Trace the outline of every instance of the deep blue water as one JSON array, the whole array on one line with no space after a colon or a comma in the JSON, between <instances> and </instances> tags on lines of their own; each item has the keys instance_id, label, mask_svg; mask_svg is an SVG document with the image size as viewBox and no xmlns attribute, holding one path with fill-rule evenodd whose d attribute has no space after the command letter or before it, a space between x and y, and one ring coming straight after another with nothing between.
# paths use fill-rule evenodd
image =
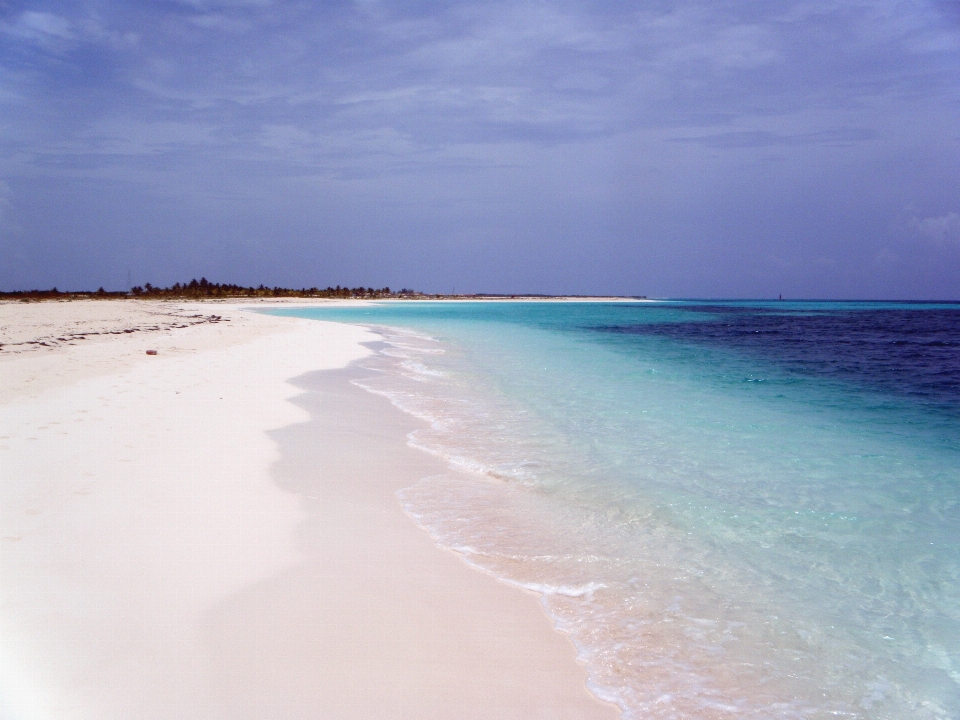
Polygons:
<instances>
[{"instance_id":1,"label":"deep blue water","mask_svg":"<svg viewBox=\"0 0 960 720\"><path fill-rule=\"evenodd\" d=\"M617 335L646 335L737 352L777 368L785 376L794 375L907 398L931 410L945 412L954 416L960 413L960 305L886 304L864 304L834 303L833 307L807 303L748 304L738 303L719 304L687 302L679 306L688 316L665 322L649 321L650 309L643 307L623 307L617 324L584 326L590 330ZM630 323L628 316L631 311L640 317Z\"/></svg>"},{"instance_id":2,"label":"deep blue water","mask_svg":"<svg viewBox=\"0 0 960 720\"><path fill-rule=\"evenodd\" d=\"M409 514L441 544L502 579L538 591L556 624L576 641L594 692L621 705L627 718L960 718L960 305L903 303L755 302L489 302L399 303L279 311L283 314L366 324L381 333L386 345L364 363L370 375L358 383L430 423L410 437L411 444L449 460L450 473L422 480L398 497Z\"/></svg>"}]
</instances>

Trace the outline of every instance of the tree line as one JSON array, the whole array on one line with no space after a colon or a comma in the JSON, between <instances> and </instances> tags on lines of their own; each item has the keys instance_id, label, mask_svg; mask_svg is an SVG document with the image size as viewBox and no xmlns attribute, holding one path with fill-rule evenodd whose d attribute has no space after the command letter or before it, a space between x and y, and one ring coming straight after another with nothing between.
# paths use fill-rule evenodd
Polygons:
<instances>
[{"instance_id":1,"label":"tree line","mask_svg":"<svg viewBox=\"0 0 960 720\"><path fill-rule=\"evenodd\" d=\"M85 298L120 298L124 297L186 299L233 298L276 298L280 297L362 299L409 297L427 297L422 293L406 288L394 292L390 288L354 287L300 288L269 287L264 285L245 287L240 285L212 283L204 277L199 280L194 279L187 283L177 283L168 287L156 287L149 283L132 287L129 292L107 292L102 287L95 291L60 291L55 287L50 290L36 290L0 292L0 298L30 300Z\"/></svg>"}]
</instances>

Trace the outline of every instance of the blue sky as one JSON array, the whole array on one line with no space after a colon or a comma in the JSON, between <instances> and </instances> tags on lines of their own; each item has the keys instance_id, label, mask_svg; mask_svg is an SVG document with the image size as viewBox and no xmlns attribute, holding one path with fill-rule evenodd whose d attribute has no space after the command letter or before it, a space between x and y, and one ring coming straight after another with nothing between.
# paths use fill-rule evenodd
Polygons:
<instances>
[{"instance_id":1,"label":"blue sky","mask_svg":"<svg viewBox=\"0 0 960 720\"><path fill-rule=\"evenodd\" d=\"M960 298L960 2L946 0L655 2L296 2L245 0L0 2L0 289L125 287L126 282L164 284L196 277L242 284L408 286L430 291L643 294L650 296Z\"/></svg>"}]
</instances>

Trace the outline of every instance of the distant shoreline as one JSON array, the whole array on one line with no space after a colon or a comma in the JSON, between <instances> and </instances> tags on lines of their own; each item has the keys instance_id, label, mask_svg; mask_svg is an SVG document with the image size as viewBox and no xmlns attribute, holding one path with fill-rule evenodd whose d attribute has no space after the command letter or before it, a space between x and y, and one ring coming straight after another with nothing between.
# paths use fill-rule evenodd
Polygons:
<instances>
[{"instance_id":1,"label":"distant shoreline","mask_svg":"<svg viewBox=\"0 0 960 720\"><path fill-rule=\"evenodd\" d=\"M385 294L378 291L362 295L353 290L343 289L342 294L312 294L308 291L274 288L258 294L216 295L193 296L189 295L133 294L128 292L36 290L0 292L0 305L19 303L87 301L134 301L244 304L254 302L304 302L309 303L373 301L445 301L474 302L478 301L573 302L662 302L733 303L770 302L795 303L886 303L909 304L960 304L960 299L834 298L777 298L769 297L747 298L650 297L643 295L577 295L573 294L553 295L532 293L522 294L499 294L487 293L465 294L431 294L411 291Z\"/></svg>"},{"instance_id":2,"label":"distant shoreline","mask_svg":"<svg viewBox=\"0 0 960 720\"><path fill-rule=\"evenodd\" d=\"M168 288L156 287L147 282L144 286L133 286L127 291L107 291L102 287L95 291L61 291L56 287L46 291L38 289L0 292L0 300L11 300L25 302L48 300L94 299L153 299L187 301L216 300L274 299L278 298L375 300L390 299L545 299L601 299L596 296L557 296L541 294L506 294L490 293L458 294L431 294L407 288L393 290L387 286L380 288L358 286L353 288L337 286L301 288L269 287L262 284L255 287L230 284L212 283L204 277L199 280L194 279L187 283L176 283ZM619 295L602 299L620 299ZM646 296L636 296L632 299L646 299Z\"/></svg>"},{"instance_id":3,"label":"distant shoreline","mask_svg":"<svg viewBox=\"0 0 960 720\"><path fill-rule=\"evenodd\" d=\"M183 302L237 302L283 300L328 301L351 301L362 300L379 301L390 300L413 301L437 300L452 301L646 301L653 302L657 300L646 296L601 295L492 294L488 293L454 295L417 293L399 294L338 295L334 296L302 294L298 291L284 291L278 294L188 296L184 295L137 295L121 292L108 292L22 291L0 292L0 303L23 302L107 301L130 300Z\"/></svg>"}]
</instances>

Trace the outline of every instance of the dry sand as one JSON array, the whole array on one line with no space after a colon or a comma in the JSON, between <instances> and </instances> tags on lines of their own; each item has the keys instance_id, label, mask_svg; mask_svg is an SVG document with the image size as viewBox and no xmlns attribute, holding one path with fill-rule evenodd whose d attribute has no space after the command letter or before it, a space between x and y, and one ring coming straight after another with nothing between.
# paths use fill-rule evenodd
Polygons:
<instances>
[{"instance_id":1,"label":"dry sand","mask_svg":"<svg viewBox=\"0 0 960 720\"><path fill-rule=\"evenodd\" d=\"M437 547L402 511L394 492L439 469L436 459L406 447L405 436L417 423L382 399L350 386L348 364L364 355L375 336L354 326L260 316L231 305L88 301L0 306L0 717L45 718L616 718L617 711L590 696L572 644L552 629L535 596L499 583Z\"/></svg>"}]
</instances>

